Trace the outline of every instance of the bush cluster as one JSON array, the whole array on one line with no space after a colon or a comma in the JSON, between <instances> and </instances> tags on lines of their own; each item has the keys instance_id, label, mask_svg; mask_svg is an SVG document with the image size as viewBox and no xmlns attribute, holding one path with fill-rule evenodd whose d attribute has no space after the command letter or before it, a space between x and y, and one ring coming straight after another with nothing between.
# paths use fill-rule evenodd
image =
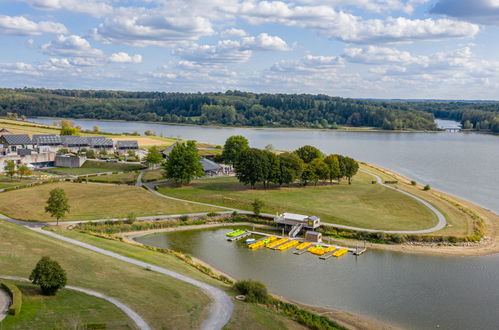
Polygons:
<instances>
[{"instance_id":1,"label":"bush cluster","mask_svg":"<svg viewBox=\"0 0 499 330\"><path fill-rule=\"evenodd\" d=\"M251 302L260 303L264 303L268 302L269 297L267 289L264 283L257 281L248 279L250 280L244 280L238 281L234 284L234 288L241 294L246 296L246 301Z\"/></svg>"}]
</instances>

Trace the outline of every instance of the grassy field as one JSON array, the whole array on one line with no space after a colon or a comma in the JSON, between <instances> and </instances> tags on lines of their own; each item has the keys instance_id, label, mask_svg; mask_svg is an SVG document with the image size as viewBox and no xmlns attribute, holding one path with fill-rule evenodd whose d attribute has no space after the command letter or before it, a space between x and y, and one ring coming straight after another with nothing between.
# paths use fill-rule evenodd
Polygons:
<instances>
[{"instance_id":1,"label":"grassy field","mask_svg":"<svg viewBox=\"0 0 499 330\"><path fill-rule=\"evenodd\" d=\"M182 273L194 278L225 289L231 295L237 294L227 287L222 285L217 281L205 275L191 267L186 270L186 264L180 262L175 258L171 256L149 250L141 247L113 240L109 240L69 230L55 230L58 234L90 244L108 250L159 266L167 268L177 272ZM292 321L274 313L265 308L256 305L238 302L234 300L235 308L233 317L225 329L242 329L247 328L250 323L252 329L305 329L304 327Z\"/></svg>"},{"instance_id":2,"label":"grassy field","mask_svg":"<svg viewBox=\"0 0 499 330\"><path fill-rule=\"evenodd\" d=\"M441 198L438 193L432 190L424 192L421 185L414 186L409 183L411 182L404 182L388 173L367 165L361 165L361 168L376 174L384 180L391 181L398 180L398 184L392 185L417 196L429 202L441 212L446 218L448 224L445 228L434 233L430 233L426 235L441 235L445 236L449 235L456 236L464 236L473 234L473 219L466 213L458 209L456 206Z\"/></svg>"},{"instance_id":3,"label":"grassy field","mask_svg":"<svg viewBox=\"0 0 499 330\"><path fill-rule=\"evenodd\" d=\"M87 181L94 182L105 183L126 184L133 184L135 183L138 176L138 172L125 172L127 173L115 174L105 175L89 177Z\"/></svg>"},{"instance_id":4,"label":"grassy field","mask_svg":"<svg viewBox=\"0 0 499 330\"><path fill-rule=\"evenodd\" d=\"M79 168L62 168L64 167L51 168L51 170L55 171L62 174L77 175L82 175L99 173L108 172L113 172L132 171L139 170L144 168L144 166L140 164L116 162L96 161L92 160L88 160Z\"/></svg>"},{"instance_id":5,"label":"grassy field","mask_svg":"<svg viewBox=\"0 0 499 330\"><path fill-rule=\"evenodd\" d=\"M43 185L9 192L0 193L0 212L13 218L25 220L44 221L54 221L44 210L49 191L55 188L63 188L68 197L72 209L65 220L79 220L126 217L131 213L137 216L150 216L164 214L178 214L217 211L218 209L161 198L142 188L130 186L118 186L64 182Z\"/></svg>"},{"instance_id":6,"label":"grassy field","mask_svg":"<svg viewBox=\"0 0 499 330\"><path fill-rule=\"evenodd\" d=\"M107 329L119 329L134 328L135 324L120 310L112 304L105 300L79 292L71 290L63 289L58 292L56 296L50 297L41 295L39 287L23 282L1 280L15 284L21 290L23 297L23 301L21 313L15 316L8 315L0 324L0 329L36 329L43 325L43 328L58 329L67 329L74 328L82 329L93 324L105 324Z\"/></svg>"},{"instance_id":7,"label":"grassy field","mask_svg":"<svg viewBox=\"0 0 499 330\"><path fill-rule=\"evenodd\" d=\"M58 261L67 272L68 278L68 284L94 290L116 298L129 306L137 312L154 328L167 328L188 329L198 327L210 300L204 293L192 286L185 283L97 253L56 240L6 222L0 221L0 271L4 275L28 277L32 269L41 256L47 255ZM181 269L184 274L198 274L198 272L172 257L162 256L175 269ZM36 327L46 329L51 327L40 324Z\"/></svg>"},{"instance_id":8,"label":"grassy field","mask_svg":"<svg viewBox=\"0 0 499 330\"><path fill-rule=\"evenodd\" d=\"M41 256L47 255L57 260L68 273L68 284L91 289L115 297L132 308L147 321L150 326L157 329L197 329L204 318L209 299L203 292L190 285L167 276L148 271L139 267L104 256L82 248L56 240L0 220L0 274L5 275L28 277L32 269ZM163 254L121 242L108 240L70 231L58 231L58 233L134 258L161 266L219 287L227 289L232 295L231 290L173 256ZM240 325L254 324L253 329L302 329L299 325L258 306L235 302L235 314L226 329L241 329ZM36 328L51 329L52 325L38 322ZM119 314L111 318L103 318L99 321L105 323L120 318Z\"/></svg>"},{"instance_id":9,"label":"grassy field","mask_svg":"<svg viewBox=\"0 0 499 330\"><path fill-rule=\"evenodd\" d=\"M165 170L159 169L155 169L157 170L146 171L143 176L142 179L143 182L149 182L161 180L165 179L163 175L164 171Z\"/></svg>"},{"instance_id":10,"label":"grassy field","mask_svg":"<svg viewBox=\"0 0 499 330\"><path fill-rule=\"evenodd\" d=\"M365 228L385 230L412 230L429 228L435 224L437 220L434 214L420 203L407 196L377 184L371 184L373 177L367 174L359 172L351 185L344 183L340 185L324 185L301 187L262 189L252 189L238 183L235 177L205 178L195 181L189 186L178 188L166 185L159 188L160 192L166 195L191 200L204 202L247 210L252 210L251 204L257 197L265 202L263 212L274 214L278 212L289 212L319 216L322 221Z\"/></svg>"}]
</instances>

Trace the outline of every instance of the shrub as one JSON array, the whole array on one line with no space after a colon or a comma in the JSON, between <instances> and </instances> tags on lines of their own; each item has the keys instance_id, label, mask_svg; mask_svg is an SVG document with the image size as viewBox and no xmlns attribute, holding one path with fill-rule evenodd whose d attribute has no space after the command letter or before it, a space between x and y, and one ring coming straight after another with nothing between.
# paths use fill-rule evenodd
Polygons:
<instances>
[{"instance_id":1,"label":"shrub","mask_svg":"<svg viewBox=\"0 0 499 330\"><path fill-rule=\"evenodd\" d=\"M407 241L407 237L405 235L397 234L393 234L392 237L393 242L398 243L403 243Z\"/></svg>"},{"instance_id":2,"label":"shrub","mask_svg":"<svg viewBox=\"0 0 499 330\"><path fill-rule=\"evenodd\" d=\"M417 182L413 180L411 180L411 185L416 186L417 184Z\"/></svg>"},{"instance_id":3,"label":"shrub","mask_svg":"<svg viewBox=\"0 0 499 330\"><path fill-rule=\"evenodd\" d=\"M14 316L20 313L22 305L22 294L18 287L12 284L4 282L3 281L0 285L2 288L6 290L11 298L12 302L8 310L9 314Z\"/></svg>"},{"instance_id":4,"label":"shrub","mask_svg":"<svg viewBox=\"0 0 499 330\"><path fill-rule=\"evenodd\" d=\"M263 201L259 199L255 199L251 205L252 205L254 214L257 216L259 216L264 205L264 203Z\"/></svg>"},{"instance_id":5,"label":"shrub","mask_svg":"<svg viewBox=\"0 0 499 330\"><path fill-rule=\"evenodd\" d=\"M42 257L33 270L29 278L32 282L32 283L40 286L42 294L51 296L55 295L58 290L66 285L67 279L65 270L61 267L57 261L53 260L46 256Z\"/></svg>"},{"instance_id":6,"label":"shrub","mask_svg":"<svg viewBox=\"0 0 499 330\"><path fill-rule=\"evenodd\" d=\"M134 213L130 213L128 216L126 221L124 222L128 224L133 224L137 219Z\"/></svg>"},{"instance_id":7,"label":"shrub","mask_svg":"<svg viewBox=\"0 0 499 330\"><path fill-rule=\"evenodd\" d=\"M431 188L429 184L426 184L424 187L424 191L429 191Z\"/></svg>"},{"instance_id":8,"label":"shrub","mask_svg":"<svg viewBox=\"0 0 499 330\"><path fill-rule=\"evenodd\" d=\"M179 217L180 220L185 222L186 221L190 220L189 219L189 216L187 215L183 215Z\"/></svg>"},{"instance_id":9,"label":"shrub","mask_svg":"<svg viewBox=\"0 0 499 330\"><path fill-rule=\"evenodd\" d=\"M233 218L234 217L238 215L238 213L235 209L232 213Z\"/></svg>"},{"instance_id":10,"label":"shrub","mask_svg":"<svg viewBox=\"0 0 499 330\"><path fill-rule=\"evenodd\" d=\"M211 212L207 213L207 216L210 217L215 217L219 215L218 213L214 212Z\"/></svg>"},{"instance_id":11,"label":"shrub","mask_svg":"<svg viewBox=\"0 0 499 330\"><path fill-rule=\"evenodd\" d=\"M257 281L249 279L250 280L242 280L235 283L234 287L240 294L245 295L248 302L254 302L263 303L267 302L268 298L269 298L268 294L267 289L264 283Z\"/></svg>"}]
</instances>

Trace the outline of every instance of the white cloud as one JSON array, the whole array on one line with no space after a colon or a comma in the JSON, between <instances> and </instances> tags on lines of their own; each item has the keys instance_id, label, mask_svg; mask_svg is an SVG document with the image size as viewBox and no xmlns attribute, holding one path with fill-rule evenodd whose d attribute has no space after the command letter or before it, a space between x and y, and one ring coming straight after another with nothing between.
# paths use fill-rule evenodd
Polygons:
<instances>
[{"instance_id":1,"label":"white cloud","mask_svg":"<svg viewBox=\"0 0 499 330\"><path fill-rule=\"evenodd\" d=\"M420 40L437 40L455 38L473 37L479 30L478 26L470 23L444 19L410 19L403 17L394 18L389 16L386 20L376 19L363 20L361 17L335 10L328 6L296 6L292 4L280 1L259 1L245 0L235 8L231 7L226 10L236 16L243 18L252 24L272 23L307 28L311 29L321 34L347 42L358 43L381 43L410 42Z\"/></svg>"},{"instance_id":2,"label":"white cloud","mask_svg":"<svg viewBox=\"0 0 499 330\"><path fill-rule=\"evenodd\" d=\"M429 12L436 14L441 14L480 24L499 25L499 1L495 0L474 0L470 1L456 0L439 0Z\"/></svg>"},{"instance_id":3,"label":"white cloud","mask_svg":"<svg viewBox=\"0 0 499 330\"><path fill-rule=\"evenodd\" d=\"M390 11L401 11L405 12L409 14L413 13L415 6L419 4L428 2L430 0L410 0L406 1L396 0L300 0L299 2L307 4L313 4L332 5L336 7L356 7L364 9L378 13Z\"/></svg>"},{"instance_id":4,"label":"white cloud","mask_svg":"<svg viewBox=\"0 0 499 330\"><path fill-rule=\"evenodd\" d=\"M50 21L45 21L35 22L28 19L22 16L10 16L0 15L0 34L28 36L40 35L46 33L59 34L68 32L67 28L62 24Z\"/></svg>"},{"instance_id":5,"label":"white cloud","mask_svg":"<svg viewBox=\"0 0 499 330\"><path fill-rule=\"evenodd\" d=\"M75 35L65 36L60 34L55 40L41 46L42 52L49 55L61 56L74 57L100 57L104 54L101 50L93 48L91 46L87 40L79 36Z\"/></svg>"},{"instance_id":6,"label":"white cloud","mask_svg":"<svg viewBox=\"0 0 499 330\"><path fill-rule=\"evenodd\" d=\"M220 33L220 37L223 38L239 37L243 37L247 35L246 31L245 31L241 29L233 28L229 28L231 29L227 29L221 32Z\"/></svg>"},{"instance_id":7,"label":"white cloud","mask_svg":"<svg viewBox=\"0 0 499 330\"><path fill-rule=\"evenodd\" d=\"M252 36L244 37L240 40L221 40L215 45L199 45L195 43L177 49L172 53L187 61L199 63L236 63L249 61L254 51L286 51L290 49L286 42L277 36L271 36L265 33L262 33L256 37Z\"/></svg>"},{"instance_id":8,"label":"white cloud","mask_svg":"<svg viewBox=\"0 0 499 330\"><path fill-rule=\"evenodd\" d=\"M344 67L344 61L341 57L335 56L321 56L307 55L297 60L283 60L278 62L272 66L270 70L276 72L289 72L293 73L300 72L321 72L326 73L329 71L335 71L339 68Z\"/></svg>"},{"instance_id":9,"label":"white cloud","mask_svg":"<svg viewBox=\"0 0 499 330\"><path fill-rule=\"evenodd\" d=\"M80 0L21 0L26 3L37 9L46 10L67 10L73 12L80 13L89 14L95 17L102 17L103 15L111 13L113 9L112 5L107 4L108 1Z\"/></svg>"},{"instance_id":10,"label":"white cloud","mask_svg":"<svg viewBox=\"0 0 499 330\"><path fill-rule=\"evenodd\" d=\"M212 26L209 20L203 17L197 16L192 17L186 16L173 16L167 12L138 10L136 11L126 10L121 13L112 17L108 17L97 28L92 30L94 38L104 43L118 43L132 46L143 47L152 45L161 46L170 46L191 40L195 40L203 36L210 35L214 33Z\"/></svg>"},{"instance_id":11,"label":"white cloud","mask_svg":"<svg viewBox=\"0 0 499 330\"><path fill-rule=\"evenodd\" d=\"M374 46L369 46L364 48L346 48L343 55L348 61L356 63L369 64L392 64L396 63L411 64L415 63L422 64L428 63L428 57L424 56L415 56L407 51L403 51L393 48Z\"/></svg>"},{"instance_id":12,"label":"white cloud","mask_svg":"<svg viewBox=\"0 0 499 330\"><path fill-rule=\"evenodd\" d=\"M262 33L255 37L251 36L242 38L241 43L241 48L244 49L253 50L276 51L287 51L291 49L284 40L277 36L271 36L266 33Z\"/></svg>"},{"instance_id":13,"label":"white cloud","mask_svg":"<svg viewBox=\"0 0 499 330\"><path fill-rule=\"evenodd\" d=\"M124 52L113 53L109 58L110 62L117 63L133 63L137 64L142 62L142 56L140 55L134 55L130 56L130 55Z\"/></svg>"},{"instance_id":14,"label":"white cloud","mask_svg":"<svg viewBox=\"0 0 499 330\"><path fill-rule=\"evenodd\" d=\"M14 63L0 63L0 72L6 74L15 74L26 75L37 76L41 75L41 74L33 65L22 62L16 62Z\"/></svg>"}]
</instances>

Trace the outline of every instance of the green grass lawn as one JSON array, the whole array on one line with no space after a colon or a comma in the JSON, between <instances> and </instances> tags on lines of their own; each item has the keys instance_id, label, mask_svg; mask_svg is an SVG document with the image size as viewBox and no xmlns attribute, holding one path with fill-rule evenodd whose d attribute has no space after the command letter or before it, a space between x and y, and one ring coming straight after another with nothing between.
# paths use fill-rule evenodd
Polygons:
<instances>
[{"instance_id":1,"label":"green grass lawn","mask_svg":"<svg viewBox=\"0 0 499 330\"><path fill-rule=\"evenodd\" d=\"M132 171L139 170L144 168L144 166L137 164L122 163L118 162L117 163L102 161L98 161L88 160L79 168L67 168L59 167L50 169L63 174L76 175L81 175L98 173L107 172L113 172Z\"/></svg>"},{"instance_id":2,"label":"green grass lawn","mask_svg":"<svg viewBox=\"0 0 499 330\"><path fill-rule=\"evenodd\" d=\"M60 241L12 224L0 220L0 274L5 275L28 277L38 260L43 256L49 256L58 261L67 272L68 284L90 289L116 298L133 309L147 321L155 329L185 329L198 328L208 305L210 300L202 291L189 284L97 253ZM197 270L170 256L162 255L163 262L171 267L187 275L194 274L200 274ZM52 329L51 325L40 324L35 328L40 329ZM125 248L123 254L129 254ZM106 318L102 318L101 322L106 322Z\"/></svg>"},{"instance_id":3,"label":"green grass lawn","mask_svg":"<svg viewBox=\"0 0 499 330\"><path fill-rule=\"evenodd\" d=\"M89 177L87 181L94 182L106 183L125 184L133 184L135 183L138 176L138 172L124 172L126 173L116 174L105 175Z\"/></svg>"},{"instance_id":4,"label":"green grass lawn","mask_svg":"<svg viewBox=\"0 0 499 330\"><path fill-rule=\"evenodd\" d=\"M143 182L149 182L161 180L165 179L163 175L164 171L163 169L156 169L154 170L146 171L143 176L142 179Z\"/></svg>"},{"instance_id":5,"label":"green grass lawn","mask_svg":"<svg viewBox=\"0 0 499 330\"><path fill-rule=\"evenodd\" d=\"M1 280L15 284L21 290L23 302L22 306L21 313L15 316L8 315L0 324L0 329L36 329L40 327L54 329L85 328L93 324L105 325L109 329L133 329L135 325L133 321L114 305L105 300L76 291L65 289L60 290L56 296L49 297L41 295L39 287L23 282Z\"/></svg>"},{"instance_id":6,"label":"green grass lawn","mask_svg":"<svg viewBox=\"0 0 499 330\"><path fill-rule=\"evenodd\" d=\"M60 188L64 189L68 197L71 209L65 220L80 220L125 217L132 213L136 216L150 216L164 214L179 214L216 211L220 209L162 198L140 187L128 186L117 186L93 184L63 182L44 185L7 192L0 193L0 213L18 219L40 221L54 221L44 210L50 191L55 188Z\"/></svg>"},{"instance_id":7,"label":"green grass lawn","mask_svg":"<svg viewBox=\"0 0 499 330\"><path fill-rule=\"evenodd\" d=\"M323 222L327 222L366 228L385 230L412 230L429 228L435 224L437 220L435 215L422 204L407 196L377 184L371 184L373 177L360 171L354 178L352 185L348 185L345 181L340 185L324 185L301 187L262 189L253 189L238 183L236 178L232 177L206 178L194 181L191 185L178 188L166 185L159 188L160 192L166 195L190 200L204 202L247 210L252 210L251 203L257 198L265 201L263 212L272 214L286 212L319 216Z\"/></svg>"}]
</instances>

